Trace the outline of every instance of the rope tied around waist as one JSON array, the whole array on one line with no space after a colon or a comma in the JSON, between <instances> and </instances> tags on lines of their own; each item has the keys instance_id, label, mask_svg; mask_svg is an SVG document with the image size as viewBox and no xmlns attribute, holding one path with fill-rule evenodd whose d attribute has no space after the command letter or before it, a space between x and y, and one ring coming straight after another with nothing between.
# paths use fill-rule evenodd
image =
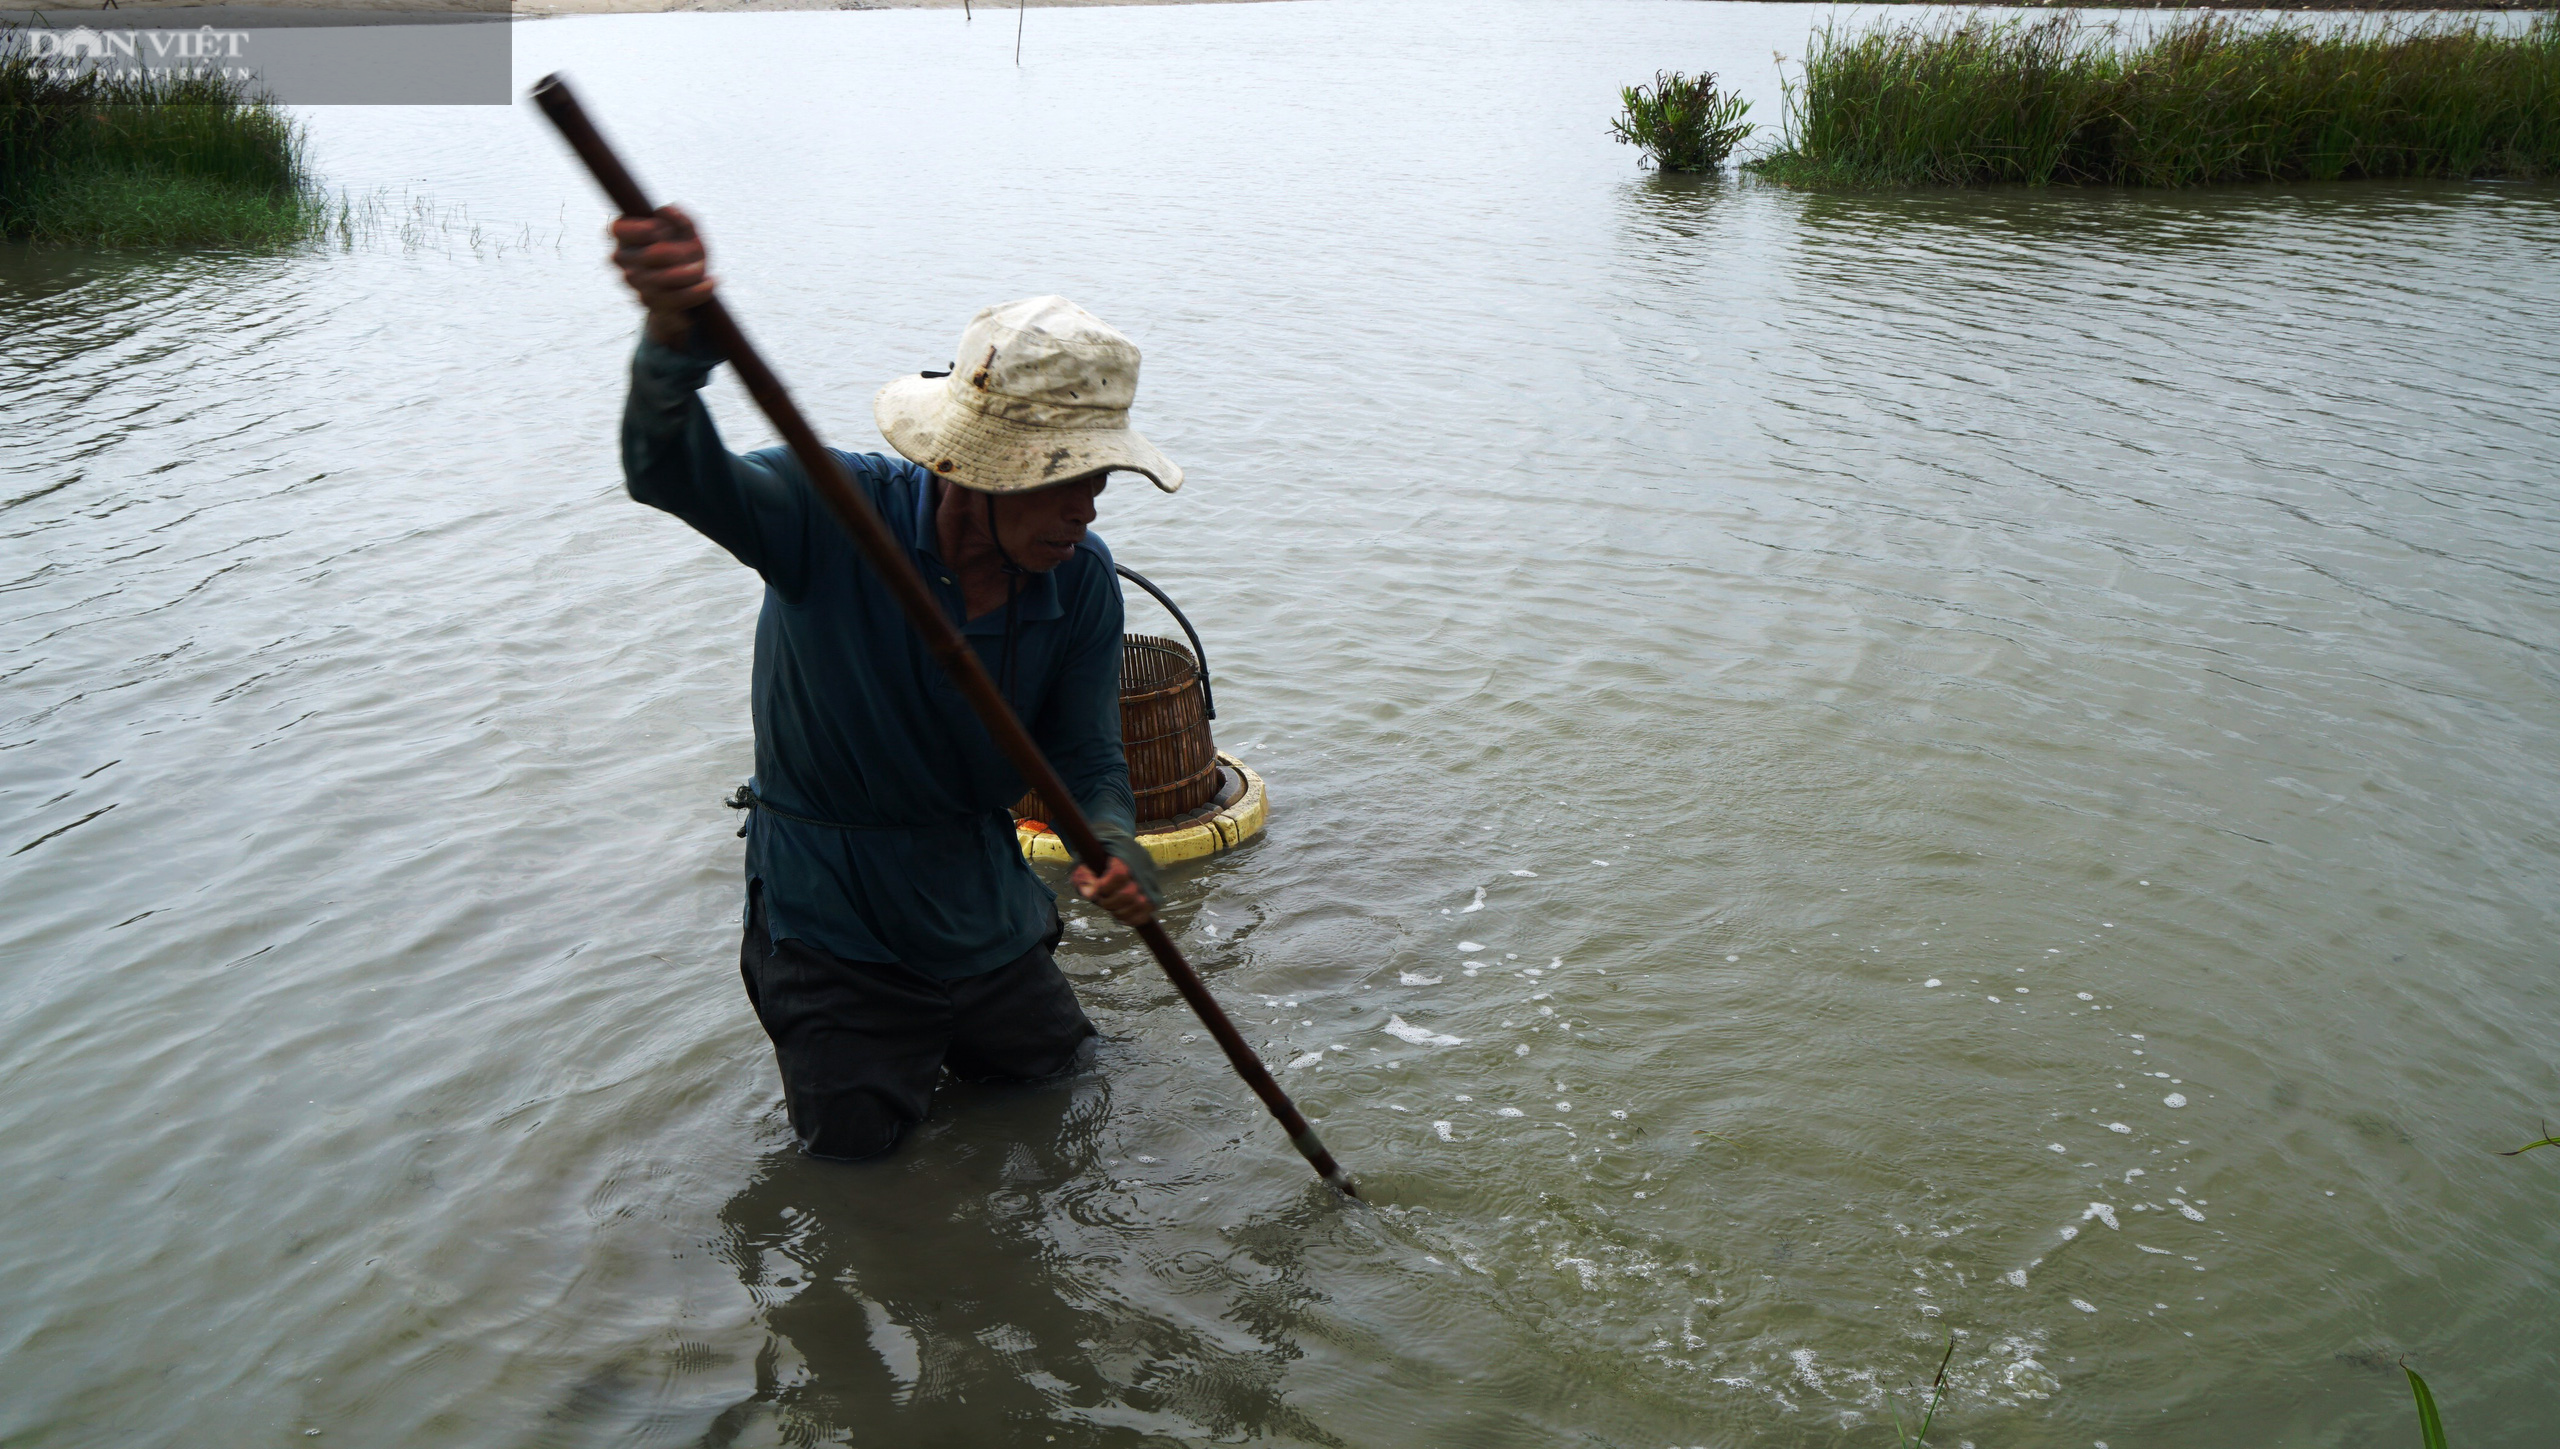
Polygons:
<instances>
[{"instance_id":1,"label":"rope tied around waist","mask_svg":"<svg viewBox=\"0 0 2560 1449\"><path fill-rule=\"evenodd\" d=\"M741 783L723 803L729 809L743 811L763 811L784 819L811 826L839 830L853 830L863 828L801 815L776 807L756 793L748 783ZM746 838L753 816L744 816L736 832L738 838Z\"/></svg>"},{"instance_id":2,"label":"rope tied around waist","mask_svg":"<svg viewBox=\"0 0 2560 1449\"><path fill-rule=\"evenodd\" d=\"M937 825L957 827L973 823L983 817L970 815L937 822L860 825L822 819L795 813L776 806L758 794L749 783L741 783L722 803L727 808L740 811L761 811L792 822L824 829L851 832L891 832L933 828ZM736 833L739 838L747 837L752 819L750 814L741 823ZM991 813L1002 818L1006 829L1010 831L1012 823L1010 813L1000 809Z\"/></svg>"}]
</instances>

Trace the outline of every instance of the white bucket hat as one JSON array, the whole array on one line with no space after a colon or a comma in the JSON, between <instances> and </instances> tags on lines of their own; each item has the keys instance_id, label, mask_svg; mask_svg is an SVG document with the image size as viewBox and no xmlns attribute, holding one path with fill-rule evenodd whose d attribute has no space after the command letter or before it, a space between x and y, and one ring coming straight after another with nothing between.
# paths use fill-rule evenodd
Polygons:
<instances>
[{"instance_id":1,"label":"white bucket hat","mask_svg":"<svg viewBox=\"0 0 2560 1449\"><path fill-rule=\"evenodd\" d=\"M1062 297L1039 296L981 309L964 328L952 373L899 378L882 388L875 399L875 418L881 434L899 453L952 483L987 494L1027 491L1112 470L1142 473L1167 493L1183 482L1182 470L1128 424L1140 367L1140 352L1126 336Z\"/></svg>"}]
</instances>

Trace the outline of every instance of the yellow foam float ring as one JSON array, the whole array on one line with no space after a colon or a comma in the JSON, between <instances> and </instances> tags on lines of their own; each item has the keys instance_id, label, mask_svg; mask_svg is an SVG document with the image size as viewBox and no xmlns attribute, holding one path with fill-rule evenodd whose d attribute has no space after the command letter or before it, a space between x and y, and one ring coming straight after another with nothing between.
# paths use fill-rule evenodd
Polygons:
<instances>
[{"instance_id":1,"label":"yellow foam float ring","mask_svg":"<svg viewBox=\"0 0 2560 1449\"><path fill-rule=\"evenodd\" d=\"M1179 821L1145 823L1155 828L1142 831L1138 839L1159 866L1221 854L1262 833L1267 820L1267 798L1261 776L1234 757L1220 750L1215 759L1231 778L1213 802ZM1038 821L1017 821L1017 841L1026 859L1071 864L1073 855L1060 837Z\"/></svg>"}]
</instances>

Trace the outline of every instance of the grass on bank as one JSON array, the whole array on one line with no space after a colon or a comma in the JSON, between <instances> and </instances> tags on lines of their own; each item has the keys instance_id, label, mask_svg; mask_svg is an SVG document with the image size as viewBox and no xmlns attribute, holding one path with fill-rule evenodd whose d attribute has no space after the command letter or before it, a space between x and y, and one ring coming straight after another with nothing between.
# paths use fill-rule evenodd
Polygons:
<instances>
[{"instance_id":1,"label":"grass on bank","mask_svg":"<svg viewBox=\"0 0 2560 1449\"><path fill-rule=\"evenodd\" d=\"M1622 89L1622 114L1611 123L1612 134L1618 141L1642 147L1645 159L1664 172L1699 172L1717 169L1756 127L1742 120L1750 104L1739 96L1718 93L1713 72L1691 77L1678 72L1660 72L1651 87L1639 84Z\"/></svg>"},{"instance_id":2,"label":"grass on bank","mask_svg":"<svg viewBox=\"0 0 2560 1449\"><path fill-rule=\"evenodd\" d=\"M1993 21L1978 14L1958 20L1816 34L1800 82L1789 84L1782 146L1748 167L1783 184L1865 187L2010 183L2181 186L2216 182L2394 177L2540 176L2560 172L2560 16L2544 15L2522 28L2478 20L2321 24L2199 16L2176 19L2144 40L2067 16Z\"/></svg>"},{"instance_id":3,"label":"grass on bank","mask_svg":"<svg viewBox=\"0 0 2560 1449\"><path fill-rule=\"evenodd\" d=\"M0 238L100 245L269 245L317 238L335 221L305 165L303 129L280 109L225 78L171 74L115 75L84 69L69 73L39 62L21 46L11 45L0 56Z\"/></svg>"}]
</instances>

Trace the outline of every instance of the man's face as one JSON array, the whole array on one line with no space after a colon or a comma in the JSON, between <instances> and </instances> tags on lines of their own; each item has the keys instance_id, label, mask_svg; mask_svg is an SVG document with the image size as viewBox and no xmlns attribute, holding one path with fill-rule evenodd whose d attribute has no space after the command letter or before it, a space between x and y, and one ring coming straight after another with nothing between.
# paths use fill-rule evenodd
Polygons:
<instances>
[{"instance_id":1,"label":"man's face","mask_svg":"<svg viewBox=\"0 0 2560 1449\"><path fill-rule=\"evenodd\" d=\"M1007 554L1026 570L1045 573L1069 560L1097 514L1097 501L1107 482L1106 474L1032 491L996 497L994 517L998 538Z\"/></svg>"}]
</instances>

